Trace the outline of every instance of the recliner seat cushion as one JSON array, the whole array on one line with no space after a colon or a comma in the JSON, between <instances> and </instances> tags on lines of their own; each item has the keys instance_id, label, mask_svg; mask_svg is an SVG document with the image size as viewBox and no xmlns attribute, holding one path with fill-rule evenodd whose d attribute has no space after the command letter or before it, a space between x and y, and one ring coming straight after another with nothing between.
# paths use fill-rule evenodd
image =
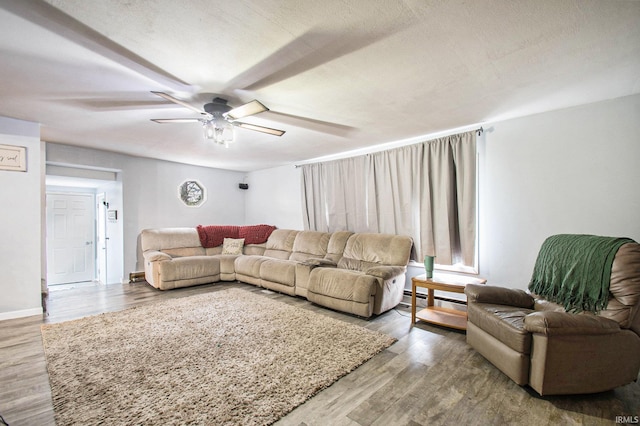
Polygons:
<instances>
[{"instance_id":1,"label":"recliner seat cushion","mask_svg":"<svg viewBox=\"0 0 640 426\"><path fill-rule=\"evenodd\" d=\"M316 268L311 273L309 283L308 291L314 293L338 299L358 302L361 303L369 303L371 296L375 295L378 282L376 278L356 271L332 268Z\"/></svg>"},{"instance_id":2,"label":"recliner seat cushion","mask_svg":"<svg viewBox=\"0 0 640 426\"><path fill-rule=\"evenodd\" d=\"M212 276L220 275L220 264L219 260L213 257L205 256L191 256L187 257L175 258L170 261L165 261L160 264L160 274L163 281L170 281L187 280L191 279Z\"/></svg>"},{"instance_id":3,"label":"recliner seat cushion","mask_svg":"<svg viewBox=\"0 0 640 426\"><path fill-rule=\"evenodd\" d=\"M236 275L252 276L250 277L260 278L260 267L262 263L269 259L259 255L246 255L237 257L234 262L235 270Z\"/></svg>"},{"instance_id":4,"label":"recliner seat cushion","mask_svg":"<svg viewBox=\"0 0 640 426\"><path fill-rule=\"evenodd\" d=\"M520 353L529 354L531 350L531 343L532 339L531 334L524 327L524 317L534 311L530 309L501 305L478 303L472 303L467 306L467 312L468 320L512 349Z\"/></svg>"},{"instance_id":5,"label":"recliner seat cushion","mask_svg":"<svg viewBox=\"0 0 640 426\"><path fill-rule=\"evenodd\" d=\"M296 262L288 260L274 259L270 259L260 263L260 268L259 277L264 281L268 281L285 285L292 287L295 285L295 278Z\"/></svg>"}]
</instances>

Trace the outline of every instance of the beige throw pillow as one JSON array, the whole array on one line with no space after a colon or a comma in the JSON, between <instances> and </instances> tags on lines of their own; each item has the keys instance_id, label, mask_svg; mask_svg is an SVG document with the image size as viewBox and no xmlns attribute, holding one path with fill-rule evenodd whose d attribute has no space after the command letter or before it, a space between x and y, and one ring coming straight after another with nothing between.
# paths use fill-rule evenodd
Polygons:
<instances>
[{"instance_id":1,"label":"beige throw pillow","mask_svg":"<svg viewBox=\"0 0 640 426\"><path fill-rule=\"evenodd\" d=\"M223 246L222 255L241 255L243 249L244 243L244 239L240 239L224 238L223 242Z\"/></svg>"}]
</instances>

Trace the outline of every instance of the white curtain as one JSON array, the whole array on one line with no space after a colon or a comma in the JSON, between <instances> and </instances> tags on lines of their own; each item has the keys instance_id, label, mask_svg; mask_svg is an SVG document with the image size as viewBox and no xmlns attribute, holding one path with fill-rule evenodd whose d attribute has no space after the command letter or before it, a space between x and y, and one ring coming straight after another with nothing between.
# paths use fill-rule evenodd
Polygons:
<instances>
[{"instance_id":1,"label":"white curtain","mask_svg":"<svg viewBox=\"0 0 640 426\"><path fill-rule=\"evenodd\" d=\"M331 162L311 164L302 166L302 182L304 225L305 229L332 232L343 230L348 230L356 232L376 232L375 216L370 224L370 210L367 206L369 199L367 178L369 166L369 159L365 156L359 156Z\"/></svg>"},{"instance_id":2,"label":"white curtain","mask_svg":"<svg viewBox=\"0 0 640 426\"><path fill-rule=\"evenodd\" d=\"M302 166L303 207L305 218L305 229L326 231L349 230L356 232L375 232L408 235L414 239L414 260L422 260L425 255L434 255L438 264L449 265L459 263L473 267L475 262L476 232L476 135L474 131L360 157Z\"/></svg>"}]
</instances>

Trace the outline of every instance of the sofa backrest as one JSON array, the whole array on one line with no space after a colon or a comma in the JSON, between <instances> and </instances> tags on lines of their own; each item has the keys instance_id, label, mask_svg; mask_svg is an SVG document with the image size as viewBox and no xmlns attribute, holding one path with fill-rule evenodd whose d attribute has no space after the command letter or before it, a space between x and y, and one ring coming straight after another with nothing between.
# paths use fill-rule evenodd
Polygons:
<instances>
[{"instance_id":1,"label":"sofa backrest","mask_svg":"<svg viewBox=\"0 0 640 426\"><path fill-rule=\"evenodd\" d=\"M242 250L243 254L248 255L263 255L266 248L266 242L261 244L245 244ZM206 248L206 255L218 255L222 254L223 250L223 244L218 246L209 248Z\"/></svg>"},{"instance_id":2,"label":"sofa backrest","mask_svg":"<svg viewBox=\"0 0 640 426\"><path fill-rule=\"evenodd\" d=\"M276 229L270 235L266 243L266 248L263 255L269 257L281 259L289 259L293 250L294 241L297 235L300 231L281 229Z\"/></svg>"},{"instance_id":3,"label":"sofa backrest","mask_svg":"<svg viewBox=\"0 0 640 426\"><path fill-rule=\"evenodd\" d=\"M196 228L161 228L159 229L144 229L141 233L141 245L143 252L152 250L161 251L172 256L185 256L204 255L206 250L202 247Z\"/></svg>"},{"instance_id":4,"label":"sofa backrest","mask_svg":"<svg viewBox=\"0 0 640 426\"><path fill-rule=\"evenodd\" d=\"M611 319L619 323L621 328L630 328L638 334L640 333L640 244L636 243L628 243L621 246L616 253L612 266L609 292L610 290L610 298L607 308L598 314Z\"/></svg>"},{"instance_id":5,"label":"sofa backrest","mask_svg":"<svg viewBox=\"0 0 640 426\"><path fill-rule=\"evenodd\" d=\"M349 237L344 250L343 255L338 264L340 268L362 271L374 266L384 265L393 266L406 266L409 261L412 245L412 239L408 236L387 234L357 233Z\"/></svg>"},{"instance_id":6,"label":"sofa backrest","mask_svg":"<svg viewBox=\"0 0 640 426\"><path fill-rule=\"evenodd\" d=\"M343 256L345 247L348 240L354 233L350 231L337 231L332 233L327 247L327 253L325 258L334 262L337 264Z\"/></svg>"},{"instance_id":7,"label":"sofa backrest","mask_svg":"<svg viewBox=\"0 0 640 426\"><path fill-rule=\"evenodd\" d=\"M293 246L293 249L290 258L288 259L301 262L313 258L324 258L327 253L327 249L331 234L317 231L300 231L296 236Z\"/></svg>"}]
</instances>

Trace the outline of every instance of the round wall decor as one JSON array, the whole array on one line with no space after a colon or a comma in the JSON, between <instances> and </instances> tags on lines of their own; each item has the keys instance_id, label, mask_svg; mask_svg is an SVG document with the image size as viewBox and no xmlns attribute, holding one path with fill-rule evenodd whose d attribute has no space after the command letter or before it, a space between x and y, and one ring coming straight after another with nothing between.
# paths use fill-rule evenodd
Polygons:
<instances>
[{"instance_id":1,"label":"round wall decor","mask_svg":"<svg viewBox=\"0 0 640 426\"><path fill-rule=\"evenodd\" d=\"M202 205L206 200L206 188L199 181L195 180L188 180L180 184L178 188L178 197L182 200L184 204L190 207L198 207Z\"/></svg>"}]
</instances>

